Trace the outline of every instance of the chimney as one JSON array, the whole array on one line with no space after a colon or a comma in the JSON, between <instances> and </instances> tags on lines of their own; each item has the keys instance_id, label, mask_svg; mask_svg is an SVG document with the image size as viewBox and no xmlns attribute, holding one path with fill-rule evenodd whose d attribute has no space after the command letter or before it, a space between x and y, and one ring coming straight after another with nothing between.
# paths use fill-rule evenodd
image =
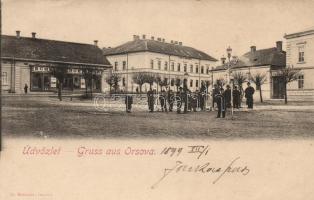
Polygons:
<instances>
[{"instance_id":1,"label":"chimney","mask_svg":"<svg viewBox=\"0 0 314 200\"><path fill-rule=\"evenodd\" d=\"M165 39L163 37L162 42L165 42Z\"/></svg>"},{"instance_id":2,"label":"chimney","mask_svg":"<svg viewBox=\"0 0 314 200\"><path fill-rule=\"evenodd\" d=\"M98 46L98 40L94 40L94 45L97 46Z\"/></svg>"},{"instance_id":3,"label":"chimney","mask_svg":"<svg viewBox=\"0 0 314 200\"><path fill-rule=\"evenodd\" d=\"M146 39L146 35L144 33L142 36L142 39Z\"/></svg>"},{"instance_id":4,"label":"chimney","mask_svg":"<svg viewBox=\"0 0 314 200\"><path fill-rule=\"evenodd\" d=\"M158 41L161 41L161 38L157 38Z\"/></svg>"},{"instance_id":5,"label":"chimney","mask_svg":"<svg viewBox=\"0 0 314 200\"><path fill-rule=\"evenodd\" d=\"M224 65L226 60L226 58L224 57L221 58L222 65Z\"/></svg>"},{"instance_id":6,"label":"chimney","mask_svg":"<svg viewBox=\"0 0 314 200\"><path fill-rule=\"evenodd\" d=\"M151 36L151 40L154 40L154 36Z\"/></svg>"},{"instance_id":7,"label":"chimney","mask_svg":"<svg viewBox=\"0 0 314 200\"><path fill-rule=\"evenodd\" d=\"M32 38L35 39L36 37L36 32L32 32L31 35L32 33Z\"/></svg>"},{"instance_id":8,"label":"chimney","mask_svg":"<svg viewBox=\"0 0 314 200\"><path fill-rule=\"evenodd\" d=\"M139 36L137 35L133 35L133 40L135 40L139 39Z\"/></svg>"},{"instance_id":9,"label":"chimney","mask_svg":"<svg viewBox=\"0 0 314 200\"><path fill-rule=\"evenodd\" d=\"M20 38L20 32L22 31L17 30L16 33L16 37L19 38Z\"/></svg>"},{"instance_id":10,"label":"chimney","mask_svg":"<svg viewBox=\"0 0 314 200\"><path fill-rule=\"evenodd\" d=\"M182 46L182 42L179 42L179 45Z\"/></svg>"},{"instance_id":11,"label":"chimney","mask_svg":"<svg viewBox=\"0 0 314 200\"><path fill-rule=\"evenodd\" d=\"M281 52L282 50L282 41L277 41L276 44L277 51Z\"/></svg>"},{"instance_id":12,"label":"chimney","mask_svg":"<svg viewBox=\"0 0 314 200\"><path fill-rule=\"evenodd\" d=\"M251 52L255 52L256 50L256 46L251 46L250 49L251 47Z\"/></svg>"},{"instance_id":13,"label":"chimney","mask_svg":"<svg viewBox=\"0 0 314 200\"><path fill-rule=\"evenodd\" d=\"M176 44L178 44L178 41L173 42Z\"/></svg>"},{"instance_id":14,"label":"chimney","mask_svg":"<svg viewBox=\"0 0 314 200\"><path fill-rule=\"evenodd\" d=\"M171 44L175 43L173 42L175 41L171 40Z\"/></svg>"}]
</instances>

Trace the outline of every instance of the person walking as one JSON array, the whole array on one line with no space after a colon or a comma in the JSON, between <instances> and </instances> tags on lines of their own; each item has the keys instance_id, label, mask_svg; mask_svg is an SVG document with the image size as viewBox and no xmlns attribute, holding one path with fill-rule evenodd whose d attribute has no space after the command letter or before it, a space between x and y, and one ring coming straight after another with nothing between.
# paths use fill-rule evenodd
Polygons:
<instances>
[{"instance_id":1,"label":"person walking","mask_svg":"<svg viewBox=\"0 0 314 200\"><path fill-rule=\"evenodd\" d=\"M250 82L247 83L247 88L245 90L245 96L247 105L249 109L253 109L253 96L255 92L255 90L250 84Z\"/></svg>"},{"instance_id":2,"label":"person walking","mask_svg":"<svg viewBox=\"0 0 314 200\"><path fill-rule=\"evenodd\" d=\"M25 82L24 91L24 93L27 94L28 92L28 86Z\"/></svg>"}]
</instances>

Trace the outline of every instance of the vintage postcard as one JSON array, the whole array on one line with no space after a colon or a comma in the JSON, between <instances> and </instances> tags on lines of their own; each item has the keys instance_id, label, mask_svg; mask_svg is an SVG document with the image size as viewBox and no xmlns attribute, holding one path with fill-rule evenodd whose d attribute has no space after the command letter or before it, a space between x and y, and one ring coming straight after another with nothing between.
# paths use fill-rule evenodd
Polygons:
<instances>
[{"instance_id":1,"label":"vintage postcard","mask_svg":"<svg viewBox=\"0 0 314 200\"><path fill-rule=\"evenodd\" d=\"M314 199L314 82L314 0L308 0L171 0L22 0L1 0L1 129L0 174L0 199L7 200L105 200L170 200L208 200L259 200L270 199L303 200Z\"/></svg>"}]
</instances>

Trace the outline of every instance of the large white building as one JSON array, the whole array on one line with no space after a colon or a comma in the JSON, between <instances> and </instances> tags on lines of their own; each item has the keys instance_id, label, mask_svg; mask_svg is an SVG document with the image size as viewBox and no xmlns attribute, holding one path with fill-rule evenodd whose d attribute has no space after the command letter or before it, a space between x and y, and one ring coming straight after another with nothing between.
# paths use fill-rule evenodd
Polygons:
<instances>
[{"instance_id":1,"label":"large white building","mask_svg":"<svg viewBox=\"0 0 314 200\"><path fill-rule=\"evenodd\" d=\"M138 72L145 72L160 75L162 78L167 80L173 90L176 88L175 83L176 79L180 79L182 83L185 78L187 81L188 88L193 91L200 88L202 82L211 81L211 69L217 60L211 56L199 50L184 45L180 42L175 41L165 42L165 39L152 37L148 39L144 34L141 38L135 34L132 40L114 48L104 48L104 54L113 67L113 72L120 74L122 78L120 85L120 90L131 92L135 92L138 85L134 83L132 76ZM142 88L143 93L149 89L149 84L144 84ZM157 88L155 82L153 88Z\"/></svg>"},{"instance_id":2,"label":"large white building","mask_svg":"<svg viewBox=\"0 0 314 200\"><path fill-rule=\"evenodd\" d=\"M286 40L287 56L286 63L287 61L287 66L292 66L295 68L301 69L301 71L297 81L292 82L288 84L287 91L288 99L293 100L310 101L314 101L314 26L305 30L299 32L288 34L284 36Z\"/></svg>"}]
</instances>

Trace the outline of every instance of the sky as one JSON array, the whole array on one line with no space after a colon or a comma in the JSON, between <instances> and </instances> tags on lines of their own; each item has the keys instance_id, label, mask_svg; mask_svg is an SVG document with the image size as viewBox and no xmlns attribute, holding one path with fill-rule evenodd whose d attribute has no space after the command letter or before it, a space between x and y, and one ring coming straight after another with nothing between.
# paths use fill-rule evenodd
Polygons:
<instances>
[{"instance_id":1,"label":"sky","mask_svg":"<svg viewBox=\"0 0 314 200\"><path fill-rule=\"evenodd\" d=\"M233 50L233 55L240 56L249 50L251 45L255 45L258 49L274 47L277 40L285 41L283 37L285 33L293 33L314 26L314 0L193 0L75 0L2 0L2 34L15 35L15 30L20 30L22 36L30 37L32 32L36 32L38 38L58 40L92 44L95 39L100 47L114 47L131 40L134 34L165 38L167 43L171 40L182 41L183 45L190 46L203 51L218 59L226 54L226 49L229 45Z\"/></svg>"}]
</instances>

